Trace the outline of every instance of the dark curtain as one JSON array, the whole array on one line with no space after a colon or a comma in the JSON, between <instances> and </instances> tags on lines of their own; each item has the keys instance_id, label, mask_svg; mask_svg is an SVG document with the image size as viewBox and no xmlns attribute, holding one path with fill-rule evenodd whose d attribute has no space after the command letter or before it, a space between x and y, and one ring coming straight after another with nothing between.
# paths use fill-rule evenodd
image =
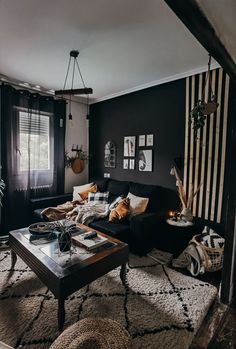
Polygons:
<instances>
[{"instance_id":1,"label":"dark curtain","mask_svg":"<svg viewBox=\"0 0 236 349\"><path fill-rule=\"evenodd\" d=\"M60 194L64 193L64 159L65 137L65 125L66 103L62 100L56 100L52 97L44 96L24 90L17 90L8 85L1 85L1 155L2 177L6 184L6 188L3 203L1 218L1 234L5 234L10 230L23 227L29 225L30 221L30 199Z\"/></svg>"}]
</instances>

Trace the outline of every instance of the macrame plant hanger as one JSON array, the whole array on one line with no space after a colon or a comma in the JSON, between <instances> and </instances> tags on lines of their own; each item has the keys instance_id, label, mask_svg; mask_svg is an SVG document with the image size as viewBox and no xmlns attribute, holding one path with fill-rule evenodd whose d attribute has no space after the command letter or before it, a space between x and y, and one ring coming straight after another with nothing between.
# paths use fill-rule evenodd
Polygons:
<instances>
[{"instance_id":1,"label":"macrame plant hanger","mask_svg":"<svg viewBox=\"0 0 236 349\"><path fill-rule=\"evenodd\" d=\"M203 128L205 124L205 121L207 116L216 112L218 105L216 98L216 95L213 94L212 83L210 67L211 69L211 55L209 54L208 66L208 70L206 74L204 86L202 93L202 98L199 100L197 102L193 109L191 110L189 120L189 124L193 126L192 127L194 131L194 138L197 139L197 135L198 129ZM208 78L209 80L210 95L207 102L205 101L206 89Z\"/></svg>"}]
</instances>

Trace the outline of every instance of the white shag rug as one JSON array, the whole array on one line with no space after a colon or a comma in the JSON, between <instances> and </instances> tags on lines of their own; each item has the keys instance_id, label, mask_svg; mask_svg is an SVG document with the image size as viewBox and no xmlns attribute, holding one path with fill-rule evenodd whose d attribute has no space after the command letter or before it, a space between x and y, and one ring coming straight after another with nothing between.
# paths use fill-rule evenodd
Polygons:
<instances>
[{"instance_id":1,"label":"white shag rug","mask_svg":"<svg viewBox=\"0 0 236 349\"><path fill-rule=\"evenodd\" d=\"M67 299L65 304L66 314L65 328L83 318L93 316L106 317L116 320L126 328L132 337L133 349L188 349L208 310L217 293L217 289L212 285L184 275L157 263L148 257L136 257L131 254L126 276L126 286L122 284L119 275L120 268L116 269L87 286L73 294ZM0 259L0 340L16 348L33 349L40 349L49 348L51 344L59 334L57 327L57 302L52 294L22 260L18 259L14 270L10 270L10 251L1 251Z\"/></svg>"}]
</instances>

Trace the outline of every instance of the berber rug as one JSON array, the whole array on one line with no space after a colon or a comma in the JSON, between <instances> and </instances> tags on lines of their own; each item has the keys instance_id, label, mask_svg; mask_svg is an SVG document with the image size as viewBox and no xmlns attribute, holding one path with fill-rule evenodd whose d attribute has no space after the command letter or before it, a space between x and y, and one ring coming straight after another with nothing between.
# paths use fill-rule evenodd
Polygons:
<instances>
[{"instance_id":1,"label":"berber rug","mask_svg":"<svg viewBox=\"0 0 236 349\"><path fill-rule=\"evenodd\" d=\"M68 297L65 304L66 312L65 328L79 320L86 317L96 316L114 319L124 326L132 336L133 349L188 349L211 304L217 295L217 289L212 285L184 275L166 266L157 263L149 257L138 257L131 255L127 269L125 286L120 280L118 268ZM10 251L0 251L0 340L15 348L34 349L43 349L49 348L51 344L59 334L57 327L57 303L53 295L23 261L19 257L13 271L9 268L11 264Z\"/></svg>"}]
</instances>

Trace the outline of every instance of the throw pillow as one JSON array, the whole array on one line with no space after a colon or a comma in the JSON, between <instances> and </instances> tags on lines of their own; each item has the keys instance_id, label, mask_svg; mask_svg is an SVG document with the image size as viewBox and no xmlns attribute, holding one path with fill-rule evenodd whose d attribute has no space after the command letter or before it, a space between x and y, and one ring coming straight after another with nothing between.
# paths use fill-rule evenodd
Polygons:
<instances>
[{"instance_id":1,"label":"throw pillow","mask_svg":"<svg viewBox=\"0 0 236 349\"><path fill-rule=\"evenodd\" d=\"M73 201L81 201L81 198L79 194L84 192L85 191L89 190L93 185L95 183L89 183L87 184L78 186L74 186L73 189Z\"/></svg>"},{"instance_id":2,"label":"throw pillow","mask_svg":"<svg viewBox=\"0 0 236 349\"><path fill-rule=\"evenodd\" d=\"M107 204L108 202L109 192L100 192L92 193L94 192L89 192L88 195L88 202L98 203L102 203Z\"/></svg>"},{"instance_id":3,"label":"throw pillow","mask_svg":"<svg viewBox=\"0 0 236 349\"><path fill-rule=\"evenodd\" d=\"M128 198L124 198L118 205L118 206L111 211L109 217L109 222L117 222L121 221L126 217L128 216L130 212L129 209L130 199Z\"/></svg>"},{"instance_id":4,"label":"throw pillow","mask_svg":"<svg viewBox=\"0 0 236 349\"><path fill-rule=\"evenodd\" d=\"M137 196L129 192L127 196L130 200L130 210L131 216L132 216L143 213L146 209L148 204L149 198L145 198Z\"/></svg>"},{"instance_id":5,"label":"throw pillow","mask_svg":"<svg viewBox=\"0 0 236 349\"><path fill-rule=\"evenodd\" d=\"M80 196L82 200L87 200L88 198L88 194L91 193L96 193L97 191L97 186L96 184L94 185L90 188L89 189L84 191L85 192L80 192L79 195Z\"/></svg>"},{"instance_id":6,"label":"throw pillow","mask_svg":"<svg viewBox=\"0 0 236 349\"><path fill-rule=\"evenodd\" d=\"M118 206L119 203L124 199L123 196L117 196L119 197L115 198L115 201L114 199L110 205L109 204L109 209L110 211Z\"/></svg>"}]
</instances>

